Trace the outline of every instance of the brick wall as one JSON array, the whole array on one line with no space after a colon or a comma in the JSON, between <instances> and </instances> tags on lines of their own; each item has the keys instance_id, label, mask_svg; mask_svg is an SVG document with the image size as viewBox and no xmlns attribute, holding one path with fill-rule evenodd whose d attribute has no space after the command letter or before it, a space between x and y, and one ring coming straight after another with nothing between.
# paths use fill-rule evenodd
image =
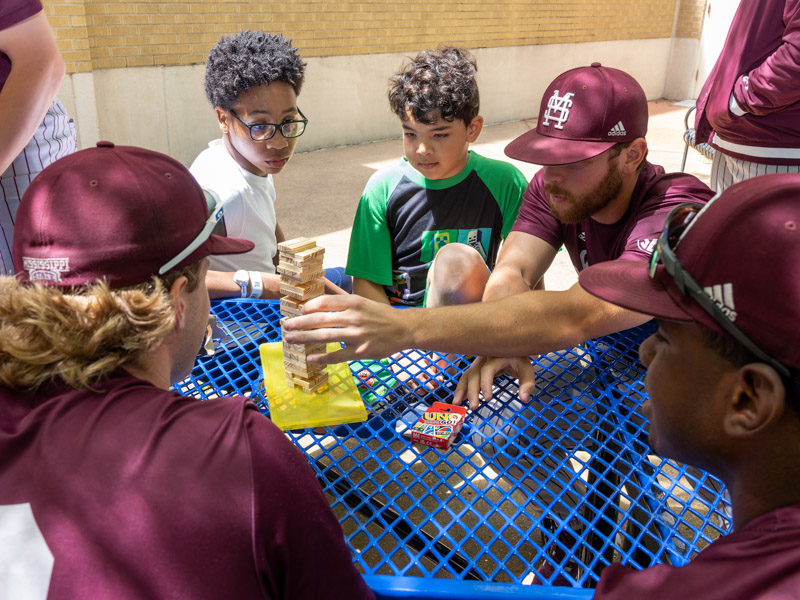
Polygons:
<instances>
[{"instance_id":1,"label":"brick wall","mask_svg":"<svg viewBox=\"0 0 800 600\"><path fill-rule=\"evenodd\" d=\"M43 4L70 73L83 73L98 69L202 64L210 47L222 36L247 28L259 28L291 37L305 58L417 51L446 43L478 48L661 38L672 36L676 0L494 0L457 0L388 2L381 0L350 1L291 0L250 3L218 0L174 1L44 0ZM706 0L681 0L676 36L699 38Z\"/></svg>"},{"instance_id":2,"label":"brick wall","mask_svg":"<svg viewBox=\"0 0 800 600\"><path fill-rule=\"evenodd\" d=\"M704 20L706 4L706 0L681 0L675 37L692 38L699 39L701 34Z\"/></svg>"}]
</instances>

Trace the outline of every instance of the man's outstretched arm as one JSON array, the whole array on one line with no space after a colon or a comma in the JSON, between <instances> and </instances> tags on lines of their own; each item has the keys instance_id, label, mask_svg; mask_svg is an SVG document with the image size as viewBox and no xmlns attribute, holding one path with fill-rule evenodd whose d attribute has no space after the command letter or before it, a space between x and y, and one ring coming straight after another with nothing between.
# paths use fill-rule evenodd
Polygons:
<instances>
[{"instance_id":1,"label":"man's outstretched arm","mask_svg":"<svg viewBox=\"0 0 800 600\"><path fill-rule=\"evenodd\" d=\"M585 340L639 325L649 320L648 316L626 310L597 299L576 284L566 291L530 291L489 302L429 309L414 309L400 310L356 296L323 296L309 301L304 308L304 315L285 321L286 341L294 343L344 342L347 347L334 353L310 356L311 363L328 364L356 359L381 358L407 348L500 357L515 357L539 354L571 347Z\"/></svg>"}]
</instances>

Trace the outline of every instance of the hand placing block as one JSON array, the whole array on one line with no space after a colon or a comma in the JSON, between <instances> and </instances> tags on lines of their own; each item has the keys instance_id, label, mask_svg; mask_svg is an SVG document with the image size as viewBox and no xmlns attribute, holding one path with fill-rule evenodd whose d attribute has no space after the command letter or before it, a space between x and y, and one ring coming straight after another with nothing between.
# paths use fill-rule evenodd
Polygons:
<instances>
[{"instance_id":1,"label":"hand placing block","mask_svg":"<svg viewBox=\"0 0 800 600\"><path fill-rule=\"evenodd\" d=\"M281 299L281 314L285 317L299 316L305 302L324 293L324 271L322 267L325 248L318 247L315 241L302 237L278 243L279 261L278 271L281 276L281 293L285 295ZM314 393L328 383L328 373L322 366L309 364L306 357L310 354L324 352L326 348L325 344L314 344L299 345L283 342L284 367L287 385L300 389L309 394Z\"/></svg>"}]
</instances>

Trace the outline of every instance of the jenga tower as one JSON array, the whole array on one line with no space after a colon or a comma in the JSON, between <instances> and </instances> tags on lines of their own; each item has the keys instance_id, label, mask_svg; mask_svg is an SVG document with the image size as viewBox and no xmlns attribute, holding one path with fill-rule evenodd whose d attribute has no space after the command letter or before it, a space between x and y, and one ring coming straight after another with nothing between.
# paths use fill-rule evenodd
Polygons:
<instances>
[{"instance_id":1,"label":"jenga tower","mask_svg":"<svg viewBox=\"0 0 800 600\"><path fill-rule=\"evenodd\" d=\"M322 266L323 262L324 248L318 247L315 241L302 237L278 244L280 262L277 269L281 276L281 293L285 294L280 301L281 313L284 318L300 315L303 304L310 299L321 295L324 291L323 270ZM301 389L307 393L313 393L328 382L328 374L321 365L307 364L307 354L325 352L326 344L290 344L283 341L283 355L287 385Z\"/></svg>"}]
</instances>

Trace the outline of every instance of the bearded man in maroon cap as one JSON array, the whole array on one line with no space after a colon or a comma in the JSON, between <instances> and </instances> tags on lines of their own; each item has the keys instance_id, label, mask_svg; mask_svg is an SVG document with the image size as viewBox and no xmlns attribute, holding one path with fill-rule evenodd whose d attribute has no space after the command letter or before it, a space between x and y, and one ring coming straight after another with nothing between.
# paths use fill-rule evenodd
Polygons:
<instances>
[{"instance_id":1,"label":"bearded man in maroon cap","mask_svg":"<svg viewBox=\"0 0 800 600\"><path fill-rule=\"evenodd\" d=\"M339 340L347 345L343 350L309 358L322 363L387 356L401 349L414 348L479 356L468 369L455 392L455 404L467 399L471 408L478 408L480 391L485 401L491 399L494 376L505 369L519 376L519 399L526 401L536 386L529 356L569 348L586 340L642 324L650 317L614 306L588 294L577 284L565 291L544 291L539 284L562 244L566 248L577 271L600 262L622 260L647 261L670 208L688 200L705 202L713 195L709 188L693 176L679 173L670 174L646 161L647 99L640 85L628 73L596 63L562 73L549 85L542 99L536 128L514 140L505 149L509 157L545 166L532 179L525 193L517 221L502 248L480 304L400 312L354 297L316 299L306 304L305 315L286 322L286 341L302 343Z\"/></svg>"},{"instance_id":2,"label":"bearded man in maroon cap","mask_svg":"<svg viewBox=\"0 0 800 600\"><path fill-rule=\"evenodd\" d=\"M169 390L191 370L208 324L209 298L205 283L209 255L241 253L252 249L252 242L211 234L223 212L183 165L168 156L147 150L99 142L98 147L77 152L48 166L26 191L17 216L13 246L16 277L0 277L0 540L0 596L7 598L103 598L126 599L155 598L373 598L354 565L341 531L307 462L286 437L243 396L202 401Z\"/></svg>"}]
</instances>

